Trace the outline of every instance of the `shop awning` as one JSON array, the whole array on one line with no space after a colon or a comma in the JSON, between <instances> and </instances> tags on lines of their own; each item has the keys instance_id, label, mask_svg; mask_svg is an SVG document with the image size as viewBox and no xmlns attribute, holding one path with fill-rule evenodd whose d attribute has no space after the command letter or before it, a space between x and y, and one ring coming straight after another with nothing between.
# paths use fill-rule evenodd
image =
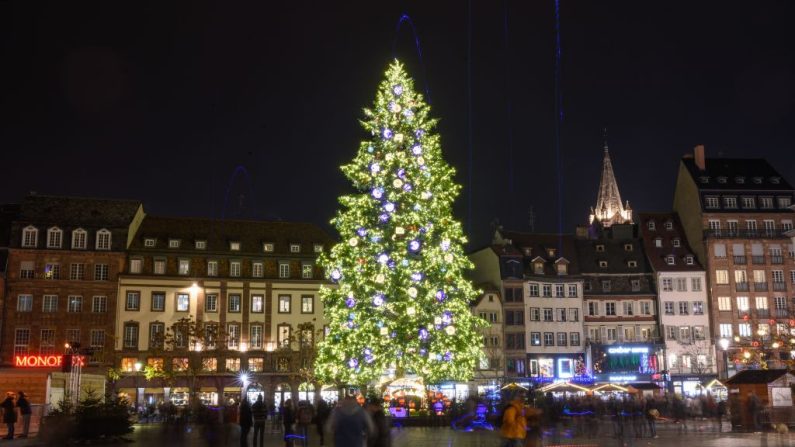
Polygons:
<instances>
[{"instance_id":1,"label":"shop awning","mask_svg":"<svg viewBox=\"0 0 795 447\"><path fill-rule=\"evenodd\" d=\"M545 393L550 392L575 393L588 392L591 390L586 387L576 384L568 382L560 382L547 385L539 390Z\"/></svg>"},{"instance_id":2,"label":"shop awning","mask_svg":"<svg viewBox=\"0 0 795 447\"><path fill-rule=\"evenodd\" d=\"M505 390L506 389L519 389L528 390L528 388L514 382L504 385L501 389Z\"/></svg>"},{"instance_id":3,"label":"shop awning","mask_svg":"<svg viewBox=\"0 0 795 447\"><path fill-rule=\"evenodd\" d=\"M600 385L592 387L590 391L603 393L608 392L623 392L625 393L629 391L629 389L616 384L608 383Z\"/></svg>"}]
</instances>

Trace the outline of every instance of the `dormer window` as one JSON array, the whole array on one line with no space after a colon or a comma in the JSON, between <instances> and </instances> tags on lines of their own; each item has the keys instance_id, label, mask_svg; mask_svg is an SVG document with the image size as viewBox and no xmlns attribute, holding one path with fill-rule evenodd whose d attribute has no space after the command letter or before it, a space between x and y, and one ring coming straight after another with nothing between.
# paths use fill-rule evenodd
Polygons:
<instances>
[{"instance_id":1,"label":"dormer window","mask_svg":"<svg viewBox=\"0 0 795 447\"><path fill-rule=\"evenodd\" d=\"M608 262L606 260L603 260L599 261L599 267L602 268L607 268L608 266Z\"/></svg>"},{"instance_id":2,"label":"dormer window","mask_svg":"<svg viewBox=\"0 0 795 447\"><path fill-rule=\"evenodd\" d=\"M727 183L727 177L723 176L721 176L717 178L718 183L723 184Z\"/></svg>"},{"instance_id":3,"label":"dormer window","mask_svg":"<svg viewBox=\"0 0 795 447\"><path fill-rule=\"evenodd\" d=\"M80 227L72 232L72 249L86 249L87 245L87 232Z\"/></svg>"},{"instance_id":4,"label":"dormer window","mask_svg":"<svg viewBox=\"0 0 795 447\"><path fill-rule=\"evenodd\" d=\"M263 246L263 251L267 253L275 252L274 251L274 244L272 243L264 243Z\"/></svg>"},{"instance_id":5,"label":"dormer window","mask_svg":"<svg viewBox=\"0 0 795 447\"><path fill-rule=\"evenodd\" d=\"M735 197L724 197L723 202L724 200L724 208L730 209L734 209L737 208L737 198Z\"/></svg>"},{"instance_id":6,"label":"dormer window","mask_svg":"<svg viewBox=\"0 0 795 447\"><path fill-rule=\"evenodd\" d=\"M314 253L322 253L323 251L323 245L321 244L315 244L314 243L313 248Z\"/></svg>"},{"instance_id":7,"label":"dormer window","mask_svg":"<svg viewBox=\"0 0 795 447\"><path fill-rule=\"evenodd\" d=\"M556 249L552 248L548 248L547 251L547 256L550 258L554 258L556 253Z\"/></svg>"},{"instance_id":8,"label":"dormer window","mask_svg":"<svg viewBox=\"0 0 795 447\"><path fill-rule=\"evenodd\" d=\"M205 250L207 247L207 241L203 240L196 240L195 243L195 249L200 250Z\"/></svg>"},{"instance_id":9,"label":"dormer window","mask_svg":"<svg viewBox=\"0 0 795 447\"><path fill-rule=\"evenodd\" d=\"M605 246L602 244L597 244L596 247L596 252L604 252L605 250Z\"/></svg>"},{"instance_id":10,"label":"dormer window","mask_svg":"<svg viewBox=\"0 0 795 447\"><path fill-rule=\"evenodd\" d=\"M541 260L537 260L533 262L533 270L535 274L544 274L544 262Z\"/></svg>"},{"instance_id":11,"label":"dormer window","mask_svg":"<svg viewBox=\"0 0 795 447\"><path fill-rule=\"evenodd\" d=\"M775 184L779 184L780 182L780 177L772 177L769 179L770 183Z\"/></svg>"},{"instance_id":12,"label":"dormer window","mask_svg":"<svg viewBox=\"0 0 795 447\"><path fill-rule=\"evenodd\" d=\"M532 252L532 248L528 247L524 247L523 250L524 256L528 256L527 257L531 256Z\"/></svg>"},{"instance_id":13,"label":"dormer window","mask_svg":"<svg viewBox=\"0 0 795 447\"><path fill-rule=\"evenodd\" d=\"M558 262L556 266L558 276L559 275L567 275L568 273L568 263L566 262Z\"/></svg>"},{"instance_id":14,"label":"dormer window","mask_svg":"<svg viewBox=\"0 0 795 447\"><path fill-rule=\"evenodd\" d=\"M179 248L181 243L181 240L179 239L169 239L168 246L170 248Z\"/></svg>"},{"instance_id":15,"label":"dormer window","mask_svg":"<svg viewBox=\"0 0 795 447\"><path fill-rule=\"evenodd\" d=\"M637 261L635 260L631 260L627 262L627 266L631 268L636 268L637 266Z\"/></svg>"},{"instance_id":16,"label":"dormer window","mask_svg":"<svg viewBox=\"0 0 795 447\"><path fill-rule=\"evenodd\" d=\"M705 199L705 207L709 209L715 209L719 208L719 201L718 197L712 196L706 196Z\"/></svg>"},{"instance_id":17,"label":"dormer window","mask_svg":"<svg viewBox=\"0 0 795 447\"><path fill-rule=\"evenodd\" d=\"M756 184L761 184L764 178L756 176L758 177L753 177L753 183Z\"/></svg>"},{"instance_id":18,"label":"dormer window","mask_svg":"<svg viewBox=\"0 0 795 447\"><path fill-rule=\"evenodd\" d=\"M745 177L741 176L737 176L736 178L735 176L735 183L738 184L744 184L745 182Z\"/></svg>"},{"instance_id":19,"label":"dormer window","mask_svg":"<svg viewBox=\"0 0 795 447\"><path fill-rule=\"evenodd\" d=\"M634 244L628 243L626 244L624 244L624 250L627 252L632 252L634 248L633 245Z\"/></svg>"},{"instance_id":20,"label":"dormer window","mask_svg":"<svg viewBox=\"0 0 795 447\"><path fill-rule=\"evenodd\" d=\"M674 238L673 240L672 238L672 243L673 247L677 248L681 246L681 242L679 238Z\"/></svg>"},{"instance_id":21,"label":"dormer window","mask_svg":"<svg viewBox=\"0 0 795 447\"><path fill-rule=\"evenodd\" d=\"M96 232L96 242L95 244L96 250L111 250L111 232L106 229L102 229Z\"/></svg>"},{"instance_id":22,"label":"dormer window","mask_svg":"<svg viewBox=\"0 0 795 447\"><path fill-rule=\"evenodd\" d=\"M300 253L300 244L290 244L290 252L293 253Z\"/></svg>"},{"instance_id":23,"label":"dormer window","mask_svg":"<svg viewBox=\"0 0 795 447\"><path fill-rule=\"evenodd\" d=\"M241 247L241 243L238 241L233 241L229 242L229 249L232 251L240 251Z\"/></svg>"},{"instance_id":24,"label":"dormer window","mask_svg":"<svg viewBox=\"0 0 795 447\"><path fill-rule=\"evenodd\" d=\"M700 176L699 179L702 184L708 184L709 182L709 176Z\"/></svg>"},{"instance_id":25,"label":"dormer window","mask_svg":"<svg viewBox=\"0 0 795 447\"><path fill-rule=\"evenodd\" d=\"M156 243L156 239L152 238L145 238L144 241L144 247L148 248L152 248L155 247Z\"/></svg>"},{"instance_id":26,"label":"dormer window","mask_svg":"<svg viewBox=\"0 0 795 447\"><path fill-rule=\"evenodd\" d=\"M47 248L62 248L62 239L63 231L56 227L53 227L48 230L47 235Z\"/></svg>"},{"instance_id":27,"label":"dormer window","mask_svg":"<svg viewBox=\"0 0 795 447\"><path fill-rule=\"evenodd\" d=\"M675 257L672 255L667 255L665 259L667 265L675 265Z\"/></svg>"},{"instance_id":28,"label":"dormer window","mask_svg":"<svg viewBox=\"0 0 795 447\"><path fill-rule=\"evenodd\" d=\"M29 227L24 228L22 232L22 237L21 246L24 248L35 248L37 245L38 229L32 226L27 226Z\"/></svg>"},{"instance_id":29,"label":"dormer window","mask_svg":"<svg viewBox=\"0 0 795 447\"><path fill-rule=\"evenodd\" d=\"M673 223L670 221L666 221L664 225L665 229L671 231L669 230L673 230Z\"/></svg>"},{"instance_id":30,"label":"dormer window","mask_svg":"<svg viewBox=\"0 0 795 447\"><path fill-rule=\"evenodd\" d=\"M662 238L659 237L654 239L654 243L656 248L661 248L662 246Z\"/></svg>"},{"instance_id":31,"label":"dormer window","mask_svg":"<svg viewBox=\"0 0 795 447\"><path fill-rule=\"evenodd\" d=\"M648 224L648 230L653 231L657 230L656 229L656 225L654 221L649 221Z\"/></svg>"},{"instance_id":32,"label":"dormer window","mask_svg":"<svg viewBox=\"0 0 795 447\"><path fill-rule=\"evenodd\" d=\"M694 259L692 255L688 255L686 256L685 257L685 261L686 265L694 265Z\"/></svg>"}]
</instances>

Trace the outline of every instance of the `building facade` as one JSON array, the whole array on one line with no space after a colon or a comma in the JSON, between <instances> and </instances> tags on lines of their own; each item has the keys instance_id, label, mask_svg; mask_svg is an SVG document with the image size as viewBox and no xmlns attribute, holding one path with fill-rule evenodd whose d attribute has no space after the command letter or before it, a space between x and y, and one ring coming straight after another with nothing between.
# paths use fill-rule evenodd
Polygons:
<instances>
[{"instance_id":1,"label":"building facade","mask_svg":"<svg viewBox=\"0 0 795 447\"><path fill-rule=\"evenodd\" d=\"M645 250L651 267L654 272L658 296L657 313L659 317L660 331L665 343L665 349L663 369L667 372L666 381L669 389L679 394L691 395L700 393L700 386L717 377L714 340L710 336L710 331L706 274L689 245L677 215L673 213L641 213L638 217Z\"/></svg>"},{"instance_id":2,"label":"building facade","mask_svg":"<svg viewBox=\"0 0 795 447\"><path fill-rule=\"evenodd\" d=\"M792 209L793 187L764 159L705 158L704 146L697 146L693 155L686 156L681 160L674 199L674 209L680 217L686 234L699 261L706 267L713 340L725 340L726 352L719 357L720 372L724 377L744 368L780 367L792 357L790 339L793 334L795 313L792 300L795 295L795 251L787 232L792 230L795 214Z\"/></svg>"},{"instance_id":3,"label":"building facade","mask_svg":"<svg viewBox=\"0 0 795 447\"><path fill-rule=\"evenodd\" d=\"M503 309L502 300L499 289L496 285L489 283L483 283L475 286L483 292L473 304L472 309L473 314L488 322L488 326L482 329L483 339L483 350L484 356L475 372L470 391L470 395L487 396L497 396L500 389L505 367L505 358L503 350Z\"/></svg>"},{"instance_id":4,"label":"building facade","mask_svg":"<svg viewBox=\"0 0 795 447\"><path fill-rule=\"evenodd\" d=\"M7 270L7 298L4 304L4 318L1 365L16 367L24 366L18 360L30 355L52 356L63 354L67 343L88 353L86 360L88 368L104 372L104 367L112 364L113 340L119 273L125 269L125 252L130 234L134 232L144 215L141 202L131 201L30 195L23 200L19 213L11 225Z\"/></svg>"},{"instance_id":5,"label":"building facade","mask_svg":"<svg viewBox=\"0 0 795 447\"><path fill-rule=\"evenodd\" d=\"M148 405L167 400L184 404L192 394L208 404L218 404L239 396L244 388L274 400L277 406L287 398L313 400L321 391L313 379L311 371L316 339L324 334L323 308L318 291L326 281L316 262L318 255L331 246L332 239L316 225L301 223L146 217L131 241L126 270L119 277L119 293L122 299L116 313L116 365L123 375L115 386L134 401Z\"/></svg>"}]
</instances>

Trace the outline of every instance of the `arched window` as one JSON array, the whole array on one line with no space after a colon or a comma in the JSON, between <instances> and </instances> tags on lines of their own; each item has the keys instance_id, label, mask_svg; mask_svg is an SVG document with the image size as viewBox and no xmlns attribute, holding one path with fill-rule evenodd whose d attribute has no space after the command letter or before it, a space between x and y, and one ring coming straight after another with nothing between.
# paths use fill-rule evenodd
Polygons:
<instances>
[{"instance_id":1,"label":"arched window","mask_svg":"<svg viewBox=\"0 0 795 447\"><path fill-rule=\"evenodd\" d=\"M62 239L63 231L57 227L53 227L48 229L47 236L47 248L62 248Z\"/></svg>"},{"instance_id":2,"label":"arched window","mask_svg":"<svg viewBox=\"0 0 795 447\"><path fill-rule=\"evenodd\" d=\"M25 248L36 248L37 244L38 229L32 226L27 226L29 227L24 228L22 233L22 237L21 246Z\"/></svg>"},{"instance_id":3,"label":"arched window","mask_svg":"<svg viewBox=\"0 0 795 447\"><path fill-rule=\"evenodd\" d=\"M72 232L72 249L86 249L87 232L80 227Z\"/></svg>"},{"instance_id":4,"label":"arched window","mask_svg":"<svg viewBox=\"0 0 795 447\"><path fill-rule=\"evenodd\" d=\"M96 250L111 250L111 233L106 229L102 229L97 231L96 238Z\"/></svg>"}]
</instances>

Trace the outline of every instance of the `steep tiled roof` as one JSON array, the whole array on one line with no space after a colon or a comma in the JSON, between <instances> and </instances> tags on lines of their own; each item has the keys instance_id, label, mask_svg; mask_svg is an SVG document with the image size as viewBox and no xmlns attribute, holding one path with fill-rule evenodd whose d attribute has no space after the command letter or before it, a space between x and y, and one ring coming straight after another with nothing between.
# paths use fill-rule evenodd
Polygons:
<instances>
[{"instance_id":1,"label":"steep tiled roof","mask_svg":"<svg viewBox=\"0 0 795 447\"><path fill-rule=\"evenodd\" d=\"M689 245L677 213L639 213L638 219L645 250L654 271L699 271L703 269ZM665 259L670 255L674 255L674 265L669 265ZM692 259L692 265L687 265L685 258L689 254ZM676 238L680 240L680 247L674 247L673 242ZM662 247L656 247L656 241L659 237ZM664 228L668 221L672 226L670 230ZM654 222L654 231L649 228L649 222Z\"/></svg>"},{"instance_id":2,"label":"steep tiled roof","mask_svg":"<svg viewBox=\"0 0 795 447\"><path fill-rule=\"evenodd\" d=\"M724 381L724 384L728 385L741 384L766 384L776 380L788 372L786 369L770 369L766 370L744 370L739 372L730 378Z\"/></svg>"},{"instance_id":3,"label":"steep tiled roof","mask_svg":"<svg viewBox=\"0 0 795 447\"><path fill-rule=\"evenodd\" d=\"M746 190L750 191L761 190L793 190L792 186L764 159L747 159L709 158L705 159L705 170L700 170L697 166L694 158L684 157L682 162L692 177L699 189L706 190ZM720 183L719 178L725 178L725 183ZM738 183L739 176L742 183Z\"/></svg>"},{"instance_id":4,"label":"steep tiled roof","mask_svg":"<svg viewBox=\"0 0 795 447\"><path fill-rule=\"evenodd\" d=\"M125 228L129 226L138 209L141 205L141 201L91 198L37 195L29 195L22 201L20 214L17 221L21 223L37 225L44 225L55 224L63 226L81 226L92 227Z\"/></svg>"},{"instance_id":5,"label":"steep tiled roof","mask_svg":"<svg viewBox=\"0 0 795 447\"><path fill-rule=\"evenodd\" d=\"M328 250L334 241L328 234L315 224L298 222L234 220L222 220L203 218L168 217L146 216L143 221L131 245L130 250L168 250L168 239L181 239L180 248L173 251L226 252L246 254L263 254L263 243L274 243L274 254L314 255L314 244L322 244L324 250ZM194 244L196 240L206 241L206 250L196 250ZM156 240L156 247L144 247L144 239L152 238ZM301 244L300 253L290 253L290 244ZM240 250L232 252L230 248L230 242L240 242Z\"/></svg>"},{"instance_id":6,"label":"steep tiled roof","mask_svg":"<svg viewBox=\"0 0 795 447\"><path fill-rule=\"evenodd\" d=\"M562 258L568 261L568 275L576 275L580 273L578 266L574 235L568 234L556 234L527 233L507 230L499 232L504 240L511 240L510 248L505 250L504 255L514 256L521 260L525 275L533 275L532 261L540 257L544 262L544 275L556 276L557 272L555 263ZM554 254L550 256L549 250L554 250ZM495 247L495 251L500 250L500 247Z\"/></svg>"},{"instance_id":7,"label":"steep tiled roof","mask_svg":"<svg viewBox=\"0 0 795 447\"><path fill-rule=\"evenodd\" d=\"M652 271L646 258L642 240L638 238L599 238L597 239L577 239L576 243L580 272L585 273L626 274L648 273ZM600 262L608 262L605 267L600 266ZM634 261L635 268L629 265Z\"/></svg>"}]
</instances>

